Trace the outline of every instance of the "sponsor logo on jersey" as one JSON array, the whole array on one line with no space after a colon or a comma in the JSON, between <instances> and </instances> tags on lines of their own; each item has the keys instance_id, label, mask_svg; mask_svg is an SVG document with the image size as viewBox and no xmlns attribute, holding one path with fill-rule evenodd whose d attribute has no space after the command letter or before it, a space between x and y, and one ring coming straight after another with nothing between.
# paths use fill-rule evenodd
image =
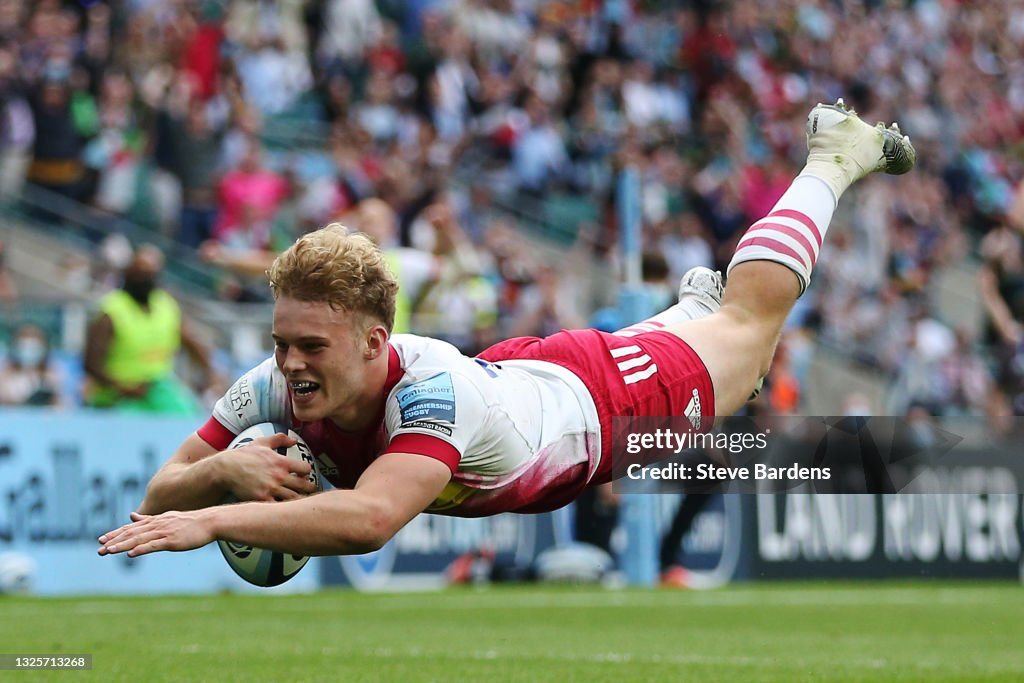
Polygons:
<instances>
[{"instance_id":1,"label":"sponsor logo on jersey","mask_svg":"<svg viewBox=\"0 0 1024 683\"><path fill-rule=\"evenodd\" d=\"M228 401L232 410L239 420L245 417L245 409L253 405L254 399L254 394L251 385L251 378L247 375L241 378L230 390L228 396Z\"/></svg>"},{"instance_id":2,"label":"sponsor logo on jersey","mask_svg":"<svg viewBox=\"0 0 1024 683\"><path fill-rule=\"evenodd\" d=\"M435 422L425 421L413 421L415 422L403 423L401 428L413 428L424 429L432 431L451 437L454 431L449 427Z\"/></svg>"},{"instance_id":3,"label":"sponsor logo on jersey","mask_svg":"<svg viewBox=\"0 0 1024 683\"><path fill-rule=\"evenodd\" d=\"M495 369L500 370L501 366L489 362L478 358L472 359L478 364L489 377L497 379L498 375L495 371Z\"/></svg>"},{"instance_id":4,"label":"sponsor logo on jersey","mask_svg":"<svg viewBox=\"0 0 1024 683\"><path fill-rule=\"evenodd\" d=\"M427 420L435 420L454 423L456 414L454 387L449 373L441 373L432 377L410 385L399 391L396 397L400 408L402 426L414 426L411 424Z\"/></svg>"}]
</instances>

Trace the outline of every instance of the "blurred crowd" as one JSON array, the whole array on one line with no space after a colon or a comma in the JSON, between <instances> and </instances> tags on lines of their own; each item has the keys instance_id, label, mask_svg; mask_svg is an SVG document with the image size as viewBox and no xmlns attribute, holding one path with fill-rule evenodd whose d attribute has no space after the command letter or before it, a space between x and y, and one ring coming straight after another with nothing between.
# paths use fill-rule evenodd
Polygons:
<instances>
[{"instance_id":1,"label":"blurred crowd","mask_svg":"<svg viewBox=\"0 0 1024 683\"><path fill-rule=\"evenodd\" d=\"M230 273L220 290L224 299L267 300L259 277L271 256L304 231L338 220L380 242L403 285L399 329L445 338L471 353L506 335L546 334L563 327L618 323L590 317L612 302L619 267L615 194L619 169L637 168L650 285L669 298L679 276L695 264L724 269L743 230L770 209L803 163L805 114L813 103L843 97L867 120L898 119L919 150L919 167L897 182L870 179L854 189L837 214L811 288L799 303L762 400L776 413L798 412L814 338L897 380L887 406L851 397L849 410L875 413L1024 414L1024 207L1019 139L1024 118L1024 1L970 2L963 0L755 0L668 2L653 0L108 0L0 0L0 196L16 197L27 182L146 226ZM939 307L939 273L978 254L985 261L978 286L961 293L971 314L981 302L989 322L981 334ZM553 262L533 242L538 230L568 235L572 248ZM113 235L96 250L108 273L125 265L123 238Z\"/></svg>"}]
</instances>

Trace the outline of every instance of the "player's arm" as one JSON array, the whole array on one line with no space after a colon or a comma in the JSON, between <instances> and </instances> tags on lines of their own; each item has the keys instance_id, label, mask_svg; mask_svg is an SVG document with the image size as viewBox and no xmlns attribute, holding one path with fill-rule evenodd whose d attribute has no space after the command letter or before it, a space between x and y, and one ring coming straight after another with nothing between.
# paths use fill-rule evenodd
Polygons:
<instances>
[{"instance_id":1,"label":"player's arm","mask_svg":"<svg viewBox=\"0 0 1024 683\"><path fill-rule=\"evenodd\" d=\"M193 432L153 477L147 487L146 494L138 509L139 513L151 515L173 509L194 509L217 504L225 496L222 482L214 473L215 461L210 457L218 451Z\"/></svg>"},{"instance_id":2,"label":"player's arm","mask_svg":"<svg viewBox=\"0 0 1024 683\"><path fill-rule=\"evenodd\" d=\"M998 277L990 264L986 264L978 272L978 289L985 309L989 316L994 328L1005 343L1012 344L1018 344L1024 335L1024 328L1019 321L1015 320L1009 307L999 292L998 285Z\"/></svg>"},{"instance_id":3,"label":"player's arm","mask_svg":"<svg viewBox=\"0 0 1024 683\"><path fill-rule=\"evenodd\" d=\"M363 474L353 490L335 490L278 504L244 503L187 512L171 512L157 516L131 515L134 522L100 537L100 555L125 552L133 557L157 551L179 551L197 548L215 540L223 540L306 556L360 554L380 548L406 524L438 497L452 476L449 465L430 457L405 453L386 453L378 458Z\"/></svg>"},{"instance_id":4,"label":"player's arm","mask_svg":"<svg viewBox=\"0 0 1024 683\"><path fill-rule=\"evenodd\" d=\"M232 493L241 501L263 501L288 500L314 492L315 487L306 480L311 467L303 462L279 456L275 448L293 445L293 440L283 435L262 437L240 448L225 451L234 437L248 427L263 422L289 423L287 388L271 357L240 377L216 404L211 417L199 430L188 437L151 481L139 510L142 514L156 514L171 510L190 510L222 503L226 494Z\"/></svg>"},{"instance_id":5,"label":"player's arm","mask_svg":"<svg viewBox=\"0 0 1024 683\"><path fill-rule=\"evenodd\" d=\"M225 451L216 449L197 434L192 433L150 481L143 501L137 510L144 515L158 514L170 510L191 510L219 505L230 492L241 500L275 501L293 499L316 492L316 486L307 480L311 468L308 463L281 457L275 449L293 445L295 440L282 433L258 439L240 448Z\"/></svg>"},{"instance_id":6,"label":"player's arm","mask_svg":"<svg viewBox=\"0 0 1024 683\"><path fill-rule=\"evenodd\" d=\"M208 511L212 540L226 540L301 555L330 555L359 554L379 549L414 517L428 507L440 494L453 474L448 466L433 458L408 453L388 453L379 457L363 474L353 490L336 490L279 505L248 504L224 507Z\"/></svg>"}]
</instances>

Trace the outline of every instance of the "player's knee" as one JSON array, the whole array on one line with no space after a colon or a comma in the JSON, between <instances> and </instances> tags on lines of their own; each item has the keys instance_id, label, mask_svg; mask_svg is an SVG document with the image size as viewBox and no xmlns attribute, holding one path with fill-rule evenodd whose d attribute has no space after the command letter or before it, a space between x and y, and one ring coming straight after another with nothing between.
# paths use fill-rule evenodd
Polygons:
<instances>
[{"instance_id":1,"label":"player's knee","mask_svg":"<svg viewBox=\"0 0 1024 683\"><path fill-rule=\"evenodd\" d=\"M775 333L772 338L761 346L761 353L759 359L759 365L756 381L768 374L773 363L779 341L779 333Z\"/></svg>"},{"instance_id":2,"label":"player's knee","mask_svg":"<svg viewBox=\"0 0 1024 683\"><path fill-rule=\"evenodd\" d=\"M742 327L756 326L758 319L757 312L751 307L742 302L732 302L728 303L724 303L720 309L714 315L727 319L731 325Z\"/></svg>"},{"instance_id":3,"label":"player's knee","mask_svg":"<svg viewBox=\"0 0 1024 683\"><path fill-rule=\"evenodd\" d=\"M742 307L735 307L727 312L723 306L722 312L730 319L729 330L740 340L742 347L749 349L749 353L746 357L756 374L754 381L767 374L773 359L778 341L780 330L778 325L774 321L765 319Z\"/></svg>"}]
</instances>

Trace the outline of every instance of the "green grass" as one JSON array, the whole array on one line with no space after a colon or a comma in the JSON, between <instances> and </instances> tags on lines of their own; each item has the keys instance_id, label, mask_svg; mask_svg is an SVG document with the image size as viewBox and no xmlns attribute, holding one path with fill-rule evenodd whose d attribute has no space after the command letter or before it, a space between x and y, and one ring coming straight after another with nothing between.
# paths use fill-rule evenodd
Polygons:
<instances>
[{"instance_id":1,"label":"green grass","mask_svg":"<svg viewBox=\"0 0 1024 683\"><path fill-rule=\"evenodd\" d=\"M1024 681L1024 588L1017 584L851 583L794 583L735 587L709 592L641 591L521 587L406 594L359 594L341 590L301 596L246 595L208 597L43 599L9 598L0 599L0 652L93 654L92 672L22 672L23 680L169 681L397 681L745 681Z\"/></svg>"}]
</instances>

